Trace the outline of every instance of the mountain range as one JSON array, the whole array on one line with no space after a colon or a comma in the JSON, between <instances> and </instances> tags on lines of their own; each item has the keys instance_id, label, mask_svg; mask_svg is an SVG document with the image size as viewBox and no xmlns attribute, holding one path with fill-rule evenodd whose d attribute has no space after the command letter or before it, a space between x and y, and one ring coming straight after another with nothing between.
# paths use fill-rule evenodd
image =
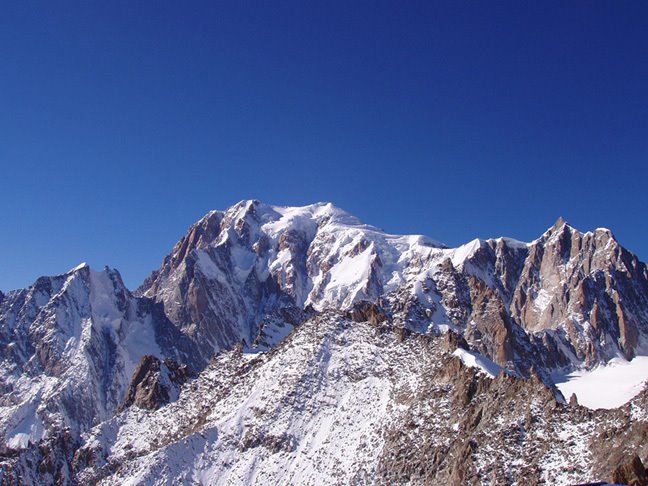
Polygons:
<instances>
[{"instance_id":1,"label":"mountain range","mask_svg":"<svg viewBox=\"0 0 648 486\"><path fill-rule=\"evenodd\" d=\"M529 244L508 238L475 240L454 249L420 235L390 235L325 202L303 207L277 207L249 200L222 211L212 211L196 222L137 290L127 289L116 269L94 270L84 263L62 275L39 278L31 287L0 294L0 483L7 484L567 484L598 480L646 484L644 464L648 458L648 387L619 408L593 410L560 393L556 377L601 368L616 358L632 362L648 354L648 269L605 228L581 233L561 219Z\"/></svg>"}]
</instances>

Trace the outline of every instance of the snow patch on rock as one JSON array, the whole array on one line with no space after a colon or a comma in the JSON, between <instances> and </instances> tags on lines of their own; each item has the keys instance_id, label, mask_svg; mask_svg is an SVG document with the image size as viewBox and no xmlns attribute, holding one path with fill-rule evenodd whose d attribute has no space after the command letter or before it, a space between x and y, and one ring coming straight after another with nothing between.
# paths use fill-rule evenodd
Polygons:
<instances>
[{"instance_id":1,"label":"snow patch on rock","mask_svg":"<svg viewBox=\"0 0 648 486\"><path fill-rule=\"evenodd\" d=\"M463 349L464 348L457 348L453 353L453 355L459 358L463 363L465 365L472 368L476 368L487 375L491 378L495 378L502 371L506 372L506 370L488 358L476 352Z\"/></svg>"}]
</instances>

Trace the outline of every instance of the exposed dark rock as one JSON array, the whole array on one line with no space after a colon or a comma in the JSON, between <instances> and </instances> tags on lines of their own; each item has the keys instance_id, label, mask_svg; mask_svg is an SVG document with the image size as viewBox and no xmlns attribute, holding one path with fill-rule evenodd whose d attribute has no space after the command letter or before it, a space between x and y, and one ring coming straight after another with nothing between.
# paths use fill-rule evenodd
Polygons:
<instances>
[{"instance_id":1,"label":"exposed dark rock","mask_svg":"<svg viewBox=\"0 0 648 486\"><path fill-rule=\"evenodd\" d=\"M624 484L630 486L648 486L648 476L641 460L636 454L631 460L618 466L614 471L612 477L612 483Z\"/></svg>"},{"instance_id":2,"label":"exposed dark rock","mask_svg":"<svg viewBox=\"0 0 648 486\"><path fill-rule=\"evenodd\" d=\"M577 397L575 393L572 393L569 400L569 404L572 406L578 405L578 401Z\"/></svg>"},{"instance_id":3,"label":"exposed dark rock","mask_svg":"<svg viewBox=\"0 0 648 486\"><path fill-rule=\"evenodd\" d=\"M377 305L373 303L365 301L361 301L354 304L351 309L347 313L348 317L355 322L368 322L375 326L379 325L388 319L386 313Z\"/></svg>"},{"instance_id":4,"label":"exposed dark rock","mask_svg":"<svg viewBox=\"0 0 648 486\"><path fill-rule=\"evenodd\" d=\"M74 485L78 484L74 479L74 472L72 467L73 457L80 444L80 440L68 429L65 429L27 449L19 450L5 449L0 455L0 484L5 485L40 484L65 485Z\"/></svg>"},{"instance_id":5,"label":"exposed dark rock","mask_svg":"<svg viewBox=\"0 0 648 486\"><path fill-rule=\"evenodd\" d=\"M293 436L287 434L275 435L265 433L255 430L248 430L242 440L239 446L240 451L244 452L250 449L258 447L264 447L272 453L285 452L290 452L294 451L297 445L296 440Z\"/></svg>"},{"instance_id":6,"label":"exposed dark rock","mask_svg":"<svg viewBox=\"0 0 648 486\"><path fill-rule=\"evenodd\" d=\"M156 356L144 355L134 373L123 402L117 409L117 414L132 405L151 410L155 410L168 403L174 394L178 393L179 387L187 381L189 377L187 367L179 365L172 360L167 359L162 362Z\"/></svg>"},{"instance_id":7,"label":"exposed dark rock","mask_svg":"<svg viewBox=\"0 0 648 486\"><path fill-rule=\"evenodd\" d=\"M468 344L462 335L457 333L453 331L449 331L443 335L444 342L444 346L445 350L451 353L455 351L458 348L468 350L470 349Z\"/></svg>"}]
</instances>

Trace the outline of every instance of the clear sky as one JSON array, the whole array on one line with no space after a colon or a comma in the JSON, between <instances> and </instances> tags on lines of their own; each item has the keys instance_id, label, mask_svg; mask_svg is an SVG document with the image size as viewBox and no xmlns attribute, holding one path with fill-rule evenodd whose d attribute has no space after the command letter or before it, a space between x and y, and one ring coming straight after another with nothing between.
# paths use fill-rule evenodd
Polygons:
<instances>
[{"instance_id":1,"label":"clear sky","mask_svg":"<svg viewBox=\"0 0 648 486\"><path fill-rule=\"evenodd\" d=\"M85 260L95 267L117 267L130 287L136 287L193 223L210 209L223 209L242 199L254 198L282 206L328 201L391 233L422 233L453 246L477 237L509 236L524 240L534 240L561 215L582 231L604 225L643 260L648 260L647 190L648 132L648 2L644 1L510 1L385 2L381 1L107 1L7 1L0 4L0 202L2 206L0 249L0 290L29 286L40 275L61 273Z\"/></svg>"}]
</instances>

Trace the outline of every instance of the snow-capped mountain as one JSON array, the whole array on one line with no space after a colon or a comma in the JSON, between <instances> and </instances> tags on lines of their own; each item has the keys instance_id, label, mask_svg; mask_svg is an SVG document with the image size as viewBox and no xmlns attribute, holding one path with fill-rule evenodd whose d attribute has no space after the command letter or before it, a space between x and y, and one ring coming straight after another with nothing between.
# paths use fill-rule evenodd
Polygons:
<instances>
[{"instance_id":1,"label":"snow-capped mountain","mask_svg":"<svg viewBox=\"0 0 648 486\"><path fill-rule=\"evenodd\" d=\"M582 234L560 219L536 241L525 243L506 238L474 241L454 249L423 236L392 236L327 203L289 208L244 201L225 211L212 211L195 224L136 292L126 290L116 270L95 271L84 265L58 277L43 277L27 289L0 294L0 480L4 483L58 483L154 484L172 482L211 484L465 483L476 484L564 484L625 473L635 454L645 460L648 446L638 438L648 427L645 391L619 410L594 412L564 400L551 381L554 374L597 367L614 358L648 354L648 269L604 228ZM605 432L607 446L596 441Z\"/></svg>"},{"instance_id":2,"label":"snow-capped mountain","mask_svg":"<svg viewBox=\"0 0 648 486\"><path fill-rule=\"evenodd\" d=\"M565 366L605 362L620 353L629 358L648 343L648 270L634 255L622 248L607 229L582 234L560 220L538 239L528 244L505 238L484 241L476 240L458 248L450 248L423 236L391 236L326 203L298 208L273 207L254 201L244 201L224 212L213 211L197 222L139 291L162 304L173 323L201 343L205 354L229 348L242 340L250 346L269 340L270 346L288 332L274 326L273 313L287 309L321 311L327 309L349 310L358 301L375 303L399 325L418 332L437 334L449 328L463 333L470 343L499 364L520 370L526 365Z\"/></svg>"},{"instance_id":3,"label":"snow-capped mountain","mask_svg":"<svg viewBox=\"0 0 648 486\"><path fill-rule=\"evenodd\" d=\"M122 400L135 370L143 356L150 355L173 360L198 369L203 366L191 341L182 335L164 316L161 307L148 299L136 298L125 288L118 273L107 268L99 272L82 265L61 276L40 278L31 288L8 293L0 304L2 364L0 369L1 403L0 426L4 434L4 446L15 449L27 447L30 442L35 444L53 430L69 429L72 434L77 434L100 421L110 418Z\"/></svg>"}]
</instances>

